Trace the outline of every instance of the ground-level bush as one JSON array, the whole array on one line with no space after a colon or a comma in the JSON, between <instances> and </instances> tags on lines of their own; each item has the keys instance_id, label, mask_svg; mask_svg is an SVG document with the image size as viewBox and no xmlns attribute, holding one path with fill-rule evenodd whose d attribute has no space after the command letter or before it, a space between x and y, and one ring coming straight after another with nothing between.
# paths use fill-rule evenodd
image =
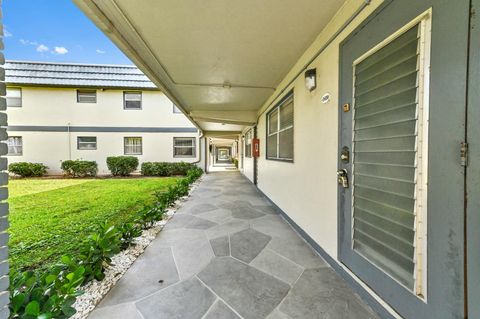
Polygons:
<instances>
[{"instance_id":1,"label":"ground-level bush","mask_svg":"<svg viewBox=\"0 0 480 319\"><path fill-rule=\"evenodd\" d=\"M144 176L165 176L182 175L186 175L188 171L195 167L195 165L191 163L181 162L144 162L141 166L141 171Z\"/></svg>"},{"instance_id":2,"label":"ground-level bush","mask_svg":"<svg viewBox=\"0 0 480 319\"><path fill-rule=\"evenodd\" d=\"M136 170L139 164L138 158L133 156L113 156L111 157L107 157L106 162L107 166L111 173L115 176L127 176Z\"/></svg>"},{"instance_id":3,"label":"ground-level bush","mask_svg":"<svg viewBox=\"0 0 480 319\"><path fill-rule=\"evenodd\" d=\"M95 161L73 160L66 160L62 162L61 167L65 175L72 177L93 177L97 175L98 169L98 165Z\"/></svg>"},{"instance_id":4,"label":"ground-level bush","mask_svg":"<svg viewBox=\"0 0 480 319\"><path fill-rule=\"evenodd\" d=\"M80 293L78 288L84 281L84 276L85 268L67 256L63 256L60 263L51 268L43 274L39 274L33 271L29 271L12 275L11 283L10 306L10 318L69 318L77 312L72 306Z\"/></svg>"},{"instance_id":5,"label":"ground-level bush","mask_svg":"<svg viewBox=\"0 0 480 319\"><path fill-rule=\"evenodd\" d=\"M44 176L47 172L47 168L49 168L41 163L19 162L17 163L13 163L9 165L9 172L24 177L39 177Z\"/></svg>"},{"instance_id":6,"label":"ground-level bush","mask_svg":"<svg viewBox=\"0 0 480 319\"><path fill-rule=\"evenodd\" d=\"M141 166L141 171L142 175L147 176L170 176L172 175L171 171L171 167L170 163L164 162L143 162Z\"/></svg>"}]
</instances>

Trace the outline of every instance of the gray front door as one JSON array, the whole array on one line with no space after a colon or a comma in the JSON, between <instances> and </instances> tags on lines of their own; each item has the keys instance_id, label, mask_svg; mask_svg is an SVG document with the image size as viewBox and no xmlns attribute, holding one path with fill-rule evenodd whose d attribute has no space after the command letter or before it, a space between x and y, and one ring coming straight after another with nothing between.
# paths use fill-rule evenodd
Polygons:
<instances>
[{"instance_id":1,"label":"gray front door","mask_svg":"<svg viewBox=\"0 0 480 319\"><path fill-rule=\"evenodd\" d=\"M460 162L460 145L465 139L465 128L468 46L469 1L393 0L387 2L341 44L341 116L339 155L339 173L345 185L339 185L339 259L354 273L405 318L464 318L464 281L465 250L464 243L464 213L465 171Z\"/></svg>"}]
</instances>

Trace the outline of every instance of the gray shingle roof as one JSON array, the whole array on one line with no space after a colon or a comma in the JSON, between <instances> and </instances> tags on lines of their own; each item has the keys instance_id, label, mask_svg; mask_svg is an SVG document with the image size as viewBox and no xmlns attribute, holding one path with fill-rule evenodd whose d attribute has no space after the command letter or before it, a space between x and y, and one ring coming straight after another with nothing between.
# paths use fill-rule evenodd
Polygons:
<instances>
[{"instance_id":1,"label":"gray shingle roof","mask_svg":"<svg viewBox=\"0 0 480 319\"><path fill-rule=\"evenodd\" d=\"M5 81L7 84L30 85L78 87L119 88L150 89L155 89L156 87L137 67L124 65L106 65L84 64L17 61L5 61Z\"/></svg>"}]
</instances>

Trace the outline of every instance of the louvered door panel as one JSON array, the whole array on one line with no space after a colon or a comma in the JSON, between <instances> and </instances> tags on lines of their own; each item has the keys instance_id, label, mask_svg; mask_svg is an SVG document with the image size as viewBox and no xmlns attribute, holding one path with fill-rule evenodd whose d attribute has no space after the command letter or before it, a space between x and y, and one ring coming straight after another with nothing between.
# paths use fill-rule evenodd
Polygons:
<instances>
[{"instance_id":1,"label":"louvered door panel","mask_svg":"<svg viewBox=\"0 0 480 319\"><path fill-rule=\"evenodd\" d=\"M418 108L418 47L419 43L418 27L414 27L354 66L354 90L353 179L353 248L378 267L406 286L412 288L414 284L415 254L415 180Z\"/></svg>"}]
</instances>

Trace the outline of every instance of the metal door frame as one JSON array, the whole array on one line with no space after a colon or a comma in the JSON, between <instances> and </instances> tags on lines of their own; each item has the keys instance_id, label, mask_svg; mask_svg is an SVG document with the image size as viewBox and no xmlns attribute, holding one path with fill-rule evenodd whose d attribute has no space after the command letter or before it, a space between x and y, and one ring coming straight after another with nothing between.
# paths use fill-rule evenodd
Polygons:
<instances>
[{"instance_id":1,"label":"metal door frame","mask_svg":"<svg viewBox=\"0 0 480 319\"><path fill-rule=\"evenodd\" d=\"M466 266L467 270L466 283L466 306L469 318L480 318L480 210L480 125L479 125L480 113L480 19L478 15L480 14L480 0L471 0L469 59L468 88L468 99L466 117L466 140L469 146L468 157L468 161L466 169L466 194L465 192L466 204L465 210L466 216L466 236L465 240L466 250Z\"/></svg>"}]
</instances>

